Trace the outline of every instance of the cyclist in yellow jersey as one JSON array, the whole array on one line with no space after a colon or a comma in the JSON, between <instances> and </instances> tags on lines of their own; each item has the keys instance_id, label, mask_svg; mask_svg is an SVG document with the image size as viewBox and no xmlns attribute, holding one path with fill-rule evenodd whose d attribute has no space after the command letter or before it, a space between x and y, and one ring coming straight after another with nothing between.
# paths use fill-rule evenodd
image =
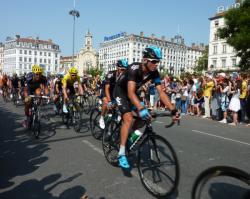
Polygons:
<instances>
[{"instance_id":1,"label":"cyclist in yellow jersey","mask_svg":"<svg viewBox=\"0 0 250 199\"><path fill-rule=\"evenodd\" d=\"M83 90L80 81L80 76L78 75L78 71L75 67L71 67L66 75L65 74L62 80L63 90L64 98L63 111L64 113L68 113L67 106L66 107L66 102L68 102L70 96L75 94L74 83L77 82L78 82L79 87L78 88L78 93L79 95L83 95Z\"/></svg>"}]
</instances>

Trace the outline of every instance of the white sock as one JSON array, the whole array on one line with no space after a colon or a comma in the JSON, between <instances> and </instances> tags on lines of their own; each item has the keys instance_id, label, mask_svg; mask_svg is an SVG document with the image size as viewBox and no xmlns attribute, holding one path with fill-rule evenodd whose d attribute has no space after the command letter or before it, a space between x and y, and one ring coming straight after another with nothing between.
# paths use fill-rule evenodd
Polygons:
<instances>
[{"instance_id":1,"label":"white sock","mask_svg":"<svg viewBox=\"0 0 250 199\"><path fill-rule=\"evenodd\" d=\"M118 154L119 156L124 155L125 155L125 146L121 145L120 146L119 153Z\"/></svg>"}]
</instances>

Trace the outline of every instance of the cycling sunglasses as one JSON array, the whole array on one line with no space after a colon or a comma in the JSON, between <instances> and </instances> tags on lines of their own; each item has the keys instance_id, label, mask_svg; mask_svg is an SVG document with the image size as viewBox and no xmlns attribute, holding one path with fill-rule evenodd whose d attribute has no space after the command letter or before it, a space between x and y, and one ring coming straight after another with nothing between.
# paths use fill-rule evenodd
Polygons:
<instances>
[{"instance_id":1,"label":"cycling sunglasses","mask_svg":"<svg viewBox=\"0 0 250 199\"><path fill-rule=\"evenodd\" d=\"M152 64L156 64L160 62L159 60L155 59L148 59Z\"/></svg>"}]
</instances>

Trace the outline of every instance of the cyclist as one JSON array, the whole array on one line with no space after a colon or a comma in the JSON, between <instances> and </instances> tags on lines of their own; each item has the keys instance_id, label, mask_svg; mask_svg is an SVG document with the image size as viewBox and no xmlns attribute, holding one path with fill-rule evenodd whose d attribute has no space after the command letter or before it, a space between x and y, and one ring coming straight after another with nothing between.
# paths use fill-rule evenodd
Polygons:
<instances>
[{"instance_id":1,"label":"cyclist","mask_svg":"<svg viewBox=\"0 0 250 199\"><path fill-rule=\"evenodd\" d=\"M20 82L19 78L18 78L16 73L14 73L12 78L11 81L11 88L14 95L15 92L16 96L19 96L20 94L20 88L19 90L20 86Z\"/></svg>"},{"instance_id":2,"label":"cyclist","mask_svg":"<svg viewBox=\"0 0 250 199\"><path fill-rule=\"evenodd\" d=\"M104 85L102 89L102 101L103 101L102 105L102 109L101 116L99 122L100 127L104 130L105 126L104 117L107 110L107 108L111 108L112 106L112 101L114 101L113 93L115 86L116 83L122 73L127 69L128 65L128 63L126 59L121 59L116 62L117 70L113 71L110 71L106 76Z\"/></svg>"},{"instance_id":3,"label":"cyclist","mask_svg":"<svg viewBox=\"0 0 250 199\"><path fill-rule=\"evenodd\" d=\"M83 95L83 91L82 86L80 82L80 76L78 75L78 71L75 67L71 67L68 71L69 72L65 75L64 76L62 80L63 90L64 98L63 111L64 113L68 113L67 107L66 104L69 100L69 97L75 94L74 83L77 82L78 82L79 86L78 89L78 93L79 95Z\"/></svg>"},{"instance_id":4,"label":"cyclist","mask_svg":"<svg viewBox=\"0 0 250 199\"><path fill-rule=\"evenodd\" d=\"M49 95L49 91L47 85L47 79L46 77L42 75L43 69L38 65L33 65L32 68L32 73L27 74L26 81L27 85L24 88L24 96L25 98L24 103L25 101L24 109L27 120L24 121L23 124L24 127L27 127L27 123L29 116L29 110L31 106L31 97L30 99L29 95L34 95L39 96L44 95L48 96Z\"/></svg>"},{"instance_id":5,"label":"cyclist","mask_svg":"<svg viewBox=\"0 0 250 199\"><path fill-rule=\"evenodd\" d=\"M129 66L125 73L123 73L117 81L114 92L114 96L118 105L118 107L122 115L123 122L121 128L121 138L120 147L118 155L119 167L126 169L130 168L127 158L125 154L125 148L129 133L129 129L131 128L133 120L132 110L133 106L135 107L139 116L143 119L149 119L151 118L150 114L148 110L141 102L137 92L142 85L151 80L155 84L161 100L165 105L171 112L175 121L178 117L178 113L174 106L171 103L168 97L162 89L161 84L160 76L157 67L162 57L161 51L158 47L150 46L143 51L143 58L141 63L135 62ZM136 121L132 129L136 131Z\"/></svg>"},{"instance_id":6,"label":"cyclist","mask_svg":"<svg viewBox=\"0 0 250 199\"><path fill-rule=\"evenodd\" d=\"M54 80L54 99L53 97L54 103L54 111L56 112L58 111L56 105L57 102L59 98L59 96L62 92L62 80L63 76L64 75L58 74L56 78Z\"/></svg>"}]
</instances>

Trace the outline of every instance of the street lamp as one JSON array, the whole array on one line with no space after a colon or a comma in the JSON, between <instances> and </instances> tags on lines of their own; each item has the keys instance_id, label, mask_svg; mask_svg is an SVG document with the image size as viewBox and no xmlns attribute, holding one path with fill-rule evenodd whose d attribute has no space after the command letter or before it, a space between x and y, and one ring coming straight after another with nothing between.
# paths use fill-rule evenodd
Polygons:
<instances>
[{"instance_id":1,"label":"street lamp","mask_svg":"<svg viewBox=\"0 0 250 199\"><path fill-rule=\"evenodd\" d=\"M72 63L74 67L74 52L75 38L75 20L76 16L78 19L80 16L79 10L78 12L75 8L75 0L74 1L74 6L73 10L70 11L69 14L70 15L74 16L73 17L73 53L72 58L73 60Z\"/></svg>"}]
</instances>

